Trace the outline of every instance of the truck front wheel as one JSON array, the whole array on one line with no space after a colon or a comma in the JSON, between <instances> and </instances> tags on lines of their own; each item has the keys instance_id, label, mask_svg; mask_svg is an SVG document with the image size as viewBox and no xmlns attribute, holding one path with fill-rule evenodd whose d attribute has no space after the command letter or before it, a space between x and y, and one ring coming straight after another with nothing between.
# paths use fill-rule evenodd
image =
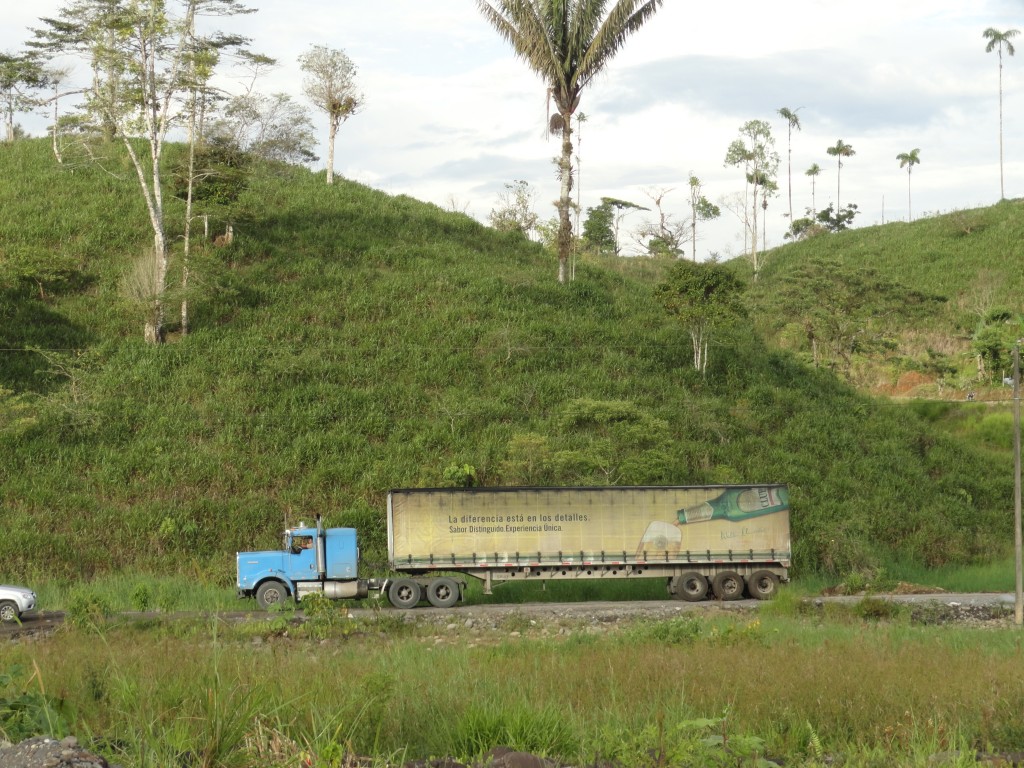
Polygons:
<instances>
[{"instance_id":1,"label":"truck front wheel","mask_svg":"<svg viewBox=\"0 0 1024 768\"><path fill-rule=\"evenodd\" d=\"M394 607L402 609L412 609L419 603L422 595L421 587L416 581L406 578L402 578L394 581L390 586L388 590L388 598Z\"/></svg>"},{"instance_id":2,"label":"truck front wheel","mask_svg":"<svg viewBox=\"0 0 1024 768\"><path fill-rule=\"evenodd\" d=\"M259 606L265 610L270 608L271 606L283 603L288 597L288 591L284 584L278 581L265 581L257 590L256 595L256 599Z\"/></svg>"}]
</instances>

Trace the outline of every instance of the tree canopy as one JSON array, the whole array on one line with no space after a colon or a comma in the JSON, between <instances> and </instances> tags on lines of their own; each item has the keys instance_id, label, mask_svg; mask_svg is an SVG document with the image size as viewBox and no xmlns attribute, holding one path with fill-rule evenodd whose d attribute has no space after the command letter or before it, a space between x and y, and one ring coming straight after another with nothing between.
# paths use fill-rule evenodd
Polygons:
<instances>
[{"instance_id":1,"label":"tree canopy","mask_svg":"<svg viewBox=\"0 0 1024 768\"><path fill-rule=\"evenodd\" d=\"M558 280L565 283L567 266L572 246L571 197L573 169L572 162L572 116L579 106L582 91L606 66L631 34L640 29L662 4L663 0L617 0L609 10L607 0L478 0L478 8L487 20L512 46L516 53L545 83L557 109L549 124L552 133L562 133L562 152L557 166L561 187L558 205L559 227L557 241L559 264Z\"/></svg>"},{"instance_id":2,"label":"tree canopy","mask_svg":"<svg viewBox=\"0 0 1024 768\"><path fill-rule=\"evenodd\" d=\"M357 91L355 82L356 66L344 51L317 45L298 58L300 67L306 74L303 84L304 93L316 107L328 115L329 129L327 171L327 183L332 185L334 176L334 156L336 136L339 127L358 111L363 104L363 95Z\"/></svg>"},{"instance_id":3,"label":"tree canopy","mask_svg":"<svg viewBox=\"0 0 1024 768\"><path fill-rule=\"evenodd\" d=\"M702 373L706 372L709 359L709 345L716 331L746 313L741 300L744 289L744 285L733 271L723 266L711 263L696 263L680 260L673 265L666 278L655 290L655 295L669 314L677 318L690 334L693 345L693 367Z\"/></svg>"}]
</instances>

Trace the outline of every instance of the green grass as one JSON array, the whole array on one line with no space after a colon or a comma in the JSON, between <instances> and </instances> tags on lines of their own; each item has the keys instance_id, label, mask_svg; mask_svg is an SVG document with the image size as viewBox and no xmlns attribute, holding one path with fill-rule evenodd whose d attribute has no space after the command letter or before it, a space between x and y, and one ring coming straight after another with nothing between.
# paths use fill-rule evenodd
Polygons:
<instances>
[{"instance_id":1,"label":"green grass","mask_svg":"<svg viewBox=\"0 0 1024 768\"><path fill-rule=\"evenodd\" d=\"M878 226L859 227L827 238L829 252L840 259L871 266L890 279L917 290L954 299L967 296L987 277L993 281L992 305L1004 307L1019 304L1019 297L1024 287L1024 275L1012 266L1021 259L1024 234L1023 200L1014 198L987 208L962 210L928 215L908 224L900 222ZM779 275L812 255L822 255L822 240L813 238L772 251L762 272L766 279Z\"/></svg>"},{"instance_id":2,"label":"green grass","mask_svg":"<svg viewBox=\"0 0 1024 768\"><path fill-rule=\"evenodd\" d=\"M744 749L788 764L925 765L932 754L953 750L1007 751L1020 747L1019 711L1024 702L1019 631L1007 629L928 628L897 621L832 620L766 615L759 618L685 616L665 622L640 621L596 634L574 625L557 637L527 626L520 637L389 623L343 621L324 634L310 634L284 620L242 625L167 623L65 631L45 641L11 647L4 662L21 671L0 694L0 701L24 691L60 692L66 726L91 735L95 746L127 767L173 763L189 753L202 765L292 766L305 754L331 766L345 754L369 755L379 761L448 755L470 761L499 744L577 764L602 758L619 760L627 768L649 766L650 755L664 750L672 765L714 765L724 757L718 738L735 739L732 764L743 765Z\"/></svg>"},{"instance_id":3,"label":"green grass","mask_svg":"<svg viewBox=\"0 0 1024 768\"><path fill-rule=\"evenodd\" d=\"M228 248L196 245L190 303L194 332L155 349L142 343L142 316L121 290L122 278L150 240L130 175L113 176L93 166L58 168L43 141L27 141L0 148L0 170L15 181L0 188L0 478L6 534L0 538L0 580L75 583L117 573L147 573L191 584L231 584L235 552L276 546L282 527L323 512L327 523L359 528L366 575L386 573L385 498L389 488L441 485L450 466L472 465L479 485L596 485L788 482L793 502L794 573L838 577L893 561L930 567L971 564L1005 556L1013 536L1004 510L1013 490L1003 417L978 425L966 442L912 408L881 403L765 342L757 317L719 334L706 378L690 370L690 339L652 299L665 264L584 259L573 284L558 286L553 255L515 235L496 233L459 214L343 181L331 187L303 168L265 169L255 176L234 214L236 243ZM179 273L180 204L170 200L167 220L176 251L171 280ZM54 251L62 270L42 274L33 258ZM986 214L993 222L1017 209L1005 204Z\"/></svg>"},{"instance_id":4,"label":"green grass","mask_svg":"<svg viewBox=\"0 0 1024 768\"><path fill-rule=\"evenodd\" d=\"M949 565L931 568L925 568L909 563L892 563L886 566L885 571L893 579L915 584L926 584L943 589L949 592L993 592L1012 593L1015 588L1015 565L1012 556L990 562L972 565Z\"/></svg>"},{"instance_id":5,"label":"green grass","mask_svg":"<svg viewBox=\"0 0 1024 768\"><path fill-rule=\"evenodd\" d=\"M85 583L46 579L30 584L39 597L39 611L64 611L88 615L90 607L102 609L100 613L150 612L161 613L258 611L255 600L238 600L232 579L210 579L200 575L153 575L115 573L100 575ZM463 605L518 604L542 602L633 601L668 600L666 586L662 579L563 581L497 584L492 595L483 595L483 584L475 579L468 579ZM930 568L892 561L870 573L855 572L847 575L844 584L857 587L851 591L885 592L893 590L899 582L958 593L983 592L1013 593L1014 587L1014 563L1011 558L981 564ZM785 612L800 600L818 595L840 583L836 578L809 572L782 587L778 609ZM391 607L385 596L379 601L372 595L364 601L340 601L339 606L374 609L381 606L390 611Z\"/></svg>"},{"instance_id":6,"label":"green grass","mask_svg":"<svg viewBox=\"0 0 1024 768\"><path fill-rule=\"evenodd\" d=\"M1021 331L1024 247L1024 200L1015 198L987 208L930 214L913 222L864 227L791 244L768 252L758 285L757 324L762 333L806 361L813 356L806 335L806 319L830 292L824 286L841 272L852 274L872 269L871 289L856 299L865 319L847 325L858 332L849 336L853 349L849 366L827 350L826 335L819 326L818 342L823 365L836 366L844 377L876 392L963 401L967 392L975 390L979 400L1006 399L999 380L1011 372L1011 346ZM830 265L818 281L799 289L792 282L811 261L823 259ZM913 303L906 300L911 291L932 298L925 311L900 313ZM986 349L985 376L979 376L977 357L982 339L999 342ZM900 378L907 373L919 375L907 383Z\"/></svg>"}]
</instances>

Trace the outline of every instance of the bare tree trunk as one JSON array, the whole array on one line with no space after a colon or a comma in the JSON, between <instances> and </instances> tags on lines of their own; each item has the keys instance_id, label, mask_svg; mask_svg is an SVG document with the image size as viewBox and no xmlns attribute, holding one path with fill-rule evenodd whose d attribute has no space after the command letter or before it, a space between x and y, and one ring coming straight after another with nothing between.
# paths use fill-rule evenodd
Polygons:
<instances>
[{"instance_id":1,"label":"bare tree trunk","mask_svg":"<svg viewBox=\"0 0 1024 768\"><path fill-rule=\"evenodd\" d=\"M763 255L766 252L767 248L767 236L766 232L767 216L767 189L766 187L762 189L762 220L761 225L762 229L761 236L761 249Z\"/></svg>"},{"instance_id":2,"label":"bare tree trunk","mask_svg":"<svg viewBox=\"0 0 1024 768\"><path fill-rule=\"evenodd\" d=\"M559 264L558 271L558 282L564 284L566 280L566 269L572 245L572 227L570 214L572 182L572 172L571 113L566 110L561 110L562 126L562 152L559 164L560 188L560 195L558 203L559 227L557 240Z\"/></svg>"},{"instance_id":3,"label":"bare tree trunk","mask_svg":"<svg viewBox=\"0 0 1024 768\"><path fill-rule=\"evenodd\" d=\"M338 121L334 115L329 115L329 138L328 155L326 173L326 183L330 185L333 184L334 178L335 148L335 141L338 130Z\"/></svg>"},{"instance_id":4,"label":"bare tree trunk","mask_svg":"<svg viewBox=\"0 0 1024 768\"><path fill-rule=\"evenodd\" d=\"M708 363L709 329L700 323L698 325L690 328L690 332L693 349L693 361L694 369L705 375Z\"/></svg>"},{"instance_id":5,"label":"bare tree trunk","mask_svg":"<svg viewBox=\"0 0 1024 768\"><path fill-rule=\"evenodd\" d=\"M1000 199L1005 200L1003 150L1003 108L1002 85L1002 72L1003 68L1002 59L1002 44L999 48L999 142L1000 164Z\"/></svg>"},{"instance_id":6,"label":"bare tree trunk","mask_svg":"<svg viewBox=\"0 0 1024 768\"><path fill-rule=\"evenodd\" d=\"M756 181L753 186L752 224L751 231L751 259L753 270L753 278L756 282L759 273L757 232L758 222L757 212L758 204L758 185Z\"/></svg>"},{"instance_id":7,"label":"bare tree trunk","mask_svg":"<svg viewBox=\"0 0 1024 768\"><path fill-rule=\"evenodd\" d=\"M188 171L182 264L182 297L180 313L181 332L184 337L189 334L189 315L188 296L190 269L190 246L194 183L195 179L195 158L197 138L196 134L197 124L197 97L193 89L189 119L189 148Z\"/></svg>"},{"instance_id":8,"label":"bare tree trunk","mask_svg":"<svg viewBox=\"0 0 1024 768\"><path fill-rule=\"evenodd\" d=\"M841 209L841 171L842 165L841 155L837 165L837 190L836 213L837 217Z\"/></svg>"},{"instance_id":9,"label":"bare tree trunk","mask_svg":"<svg viewBox=\"0 0 1024 768\"><path fill-rule=\"evenodd\" d=\"M168 260L160 184L161 177L159 168L160 150L159 142L150 141L150 152L153 165L151 180L152 189L147 180L142 164L129 139L122 135L123 142L135 168L154 233L154 248L153 255L154 263L153 282L148 288L153 292L151 313L147 319L144 335L148 343L162 343L165 338L163 297L166 287Z\"/></svg>"},{"instance_id":10,"label":"bare tree trunk","mask_svg":"<svg viewBox=\"0 0 1024 768\"><path fill-rule=\"evenodd\" d=\"M911 176L910 167L908 164L908 221L912 221L912 209L911 186Z\"/></svg>"},{"instance_id":11,"label":"bare tree trunk","mask_svg":"<svg viewBox=\"0 0 1024 768\"><path fill-rule=\"evenodd\" d=\"M793 218L792 195L792 133L793 123L790 121L788 135L788 180L787 184L788 192L788 207L790 228L792 229Z\"/></svg>"},{"instance_id":12,"label":"bare tree trunk","mask_svg":"<svg viewBox=\"0 0 1024 768\"><path fill-rule=\"evenodd\" d=\"M586 120L585 113L580 113L577 120L577 142L576 167L577 171L576 186L576 204L574 214L574 233L580 233L581 199L581 164L582 122ZM576 259L578 247L578 238L574 238L572 242L572 258L570 268L569 280L574 282L575 278Z\"/></svg>"},{"instance_id":13,"label":"bare tree trunk","mask_svg":"<svg viewBox=\"0 0 1024 768\"><path fill-rule=\"evenodd\" d=\"M166 337L164 296L166 291L168 268L168 252L162 196L161 169L160 164L164 139L169 127L169 115L174 89L170 86L162 95L157 92L159 80L156 69L156 61L159 54L157 42L140 33L138 37L141 66L139 70L143 95L143 116L149 150L149 178L129 138L122 134L122 140L135 168L154 233L154 258L153 283L150 287L153 292L151 313L147 319L144 334L146 341L155 344L163 343ZM191 27L196 8L196 0L188 0L184 31L178 42L171 71L167 75L169 82L174 83L177 79L183 62L187 31Z\"/></svg>"},{"instance_id":14,"label":"bare tree trunk","mask_svg":"<svg viewBox=\"0 0 1024 768\"><path fill-rule=\"evenodd\" d=\"M60 147L59 140L58 107L59 101L58 95L55 91L53 102L53 115L52 138L52 146L53 152L58 164L63 164L63 159Z\"/></svg>"}]
</instances>

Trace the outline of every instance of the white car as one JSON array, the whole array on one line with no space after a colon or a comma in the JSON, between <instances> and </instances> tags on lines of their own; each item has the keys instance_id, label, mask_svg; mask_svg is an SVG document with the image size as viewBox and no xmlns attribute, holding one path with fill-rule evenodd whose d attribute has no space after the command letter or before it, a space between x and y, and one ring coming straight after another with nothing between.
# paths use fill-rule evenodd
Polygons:
<instances>
[{"instance_id":1,"label":"white car","mask_svg":"<svg viewBox=\"0 0 1024 768\"><path fill-rule=\"evenodd\" d=\"M23 613L36 608L36 594L27 588L9 585L0 585L0 622L10 622L19 620Z\"/></svg>"}]
</instances>

